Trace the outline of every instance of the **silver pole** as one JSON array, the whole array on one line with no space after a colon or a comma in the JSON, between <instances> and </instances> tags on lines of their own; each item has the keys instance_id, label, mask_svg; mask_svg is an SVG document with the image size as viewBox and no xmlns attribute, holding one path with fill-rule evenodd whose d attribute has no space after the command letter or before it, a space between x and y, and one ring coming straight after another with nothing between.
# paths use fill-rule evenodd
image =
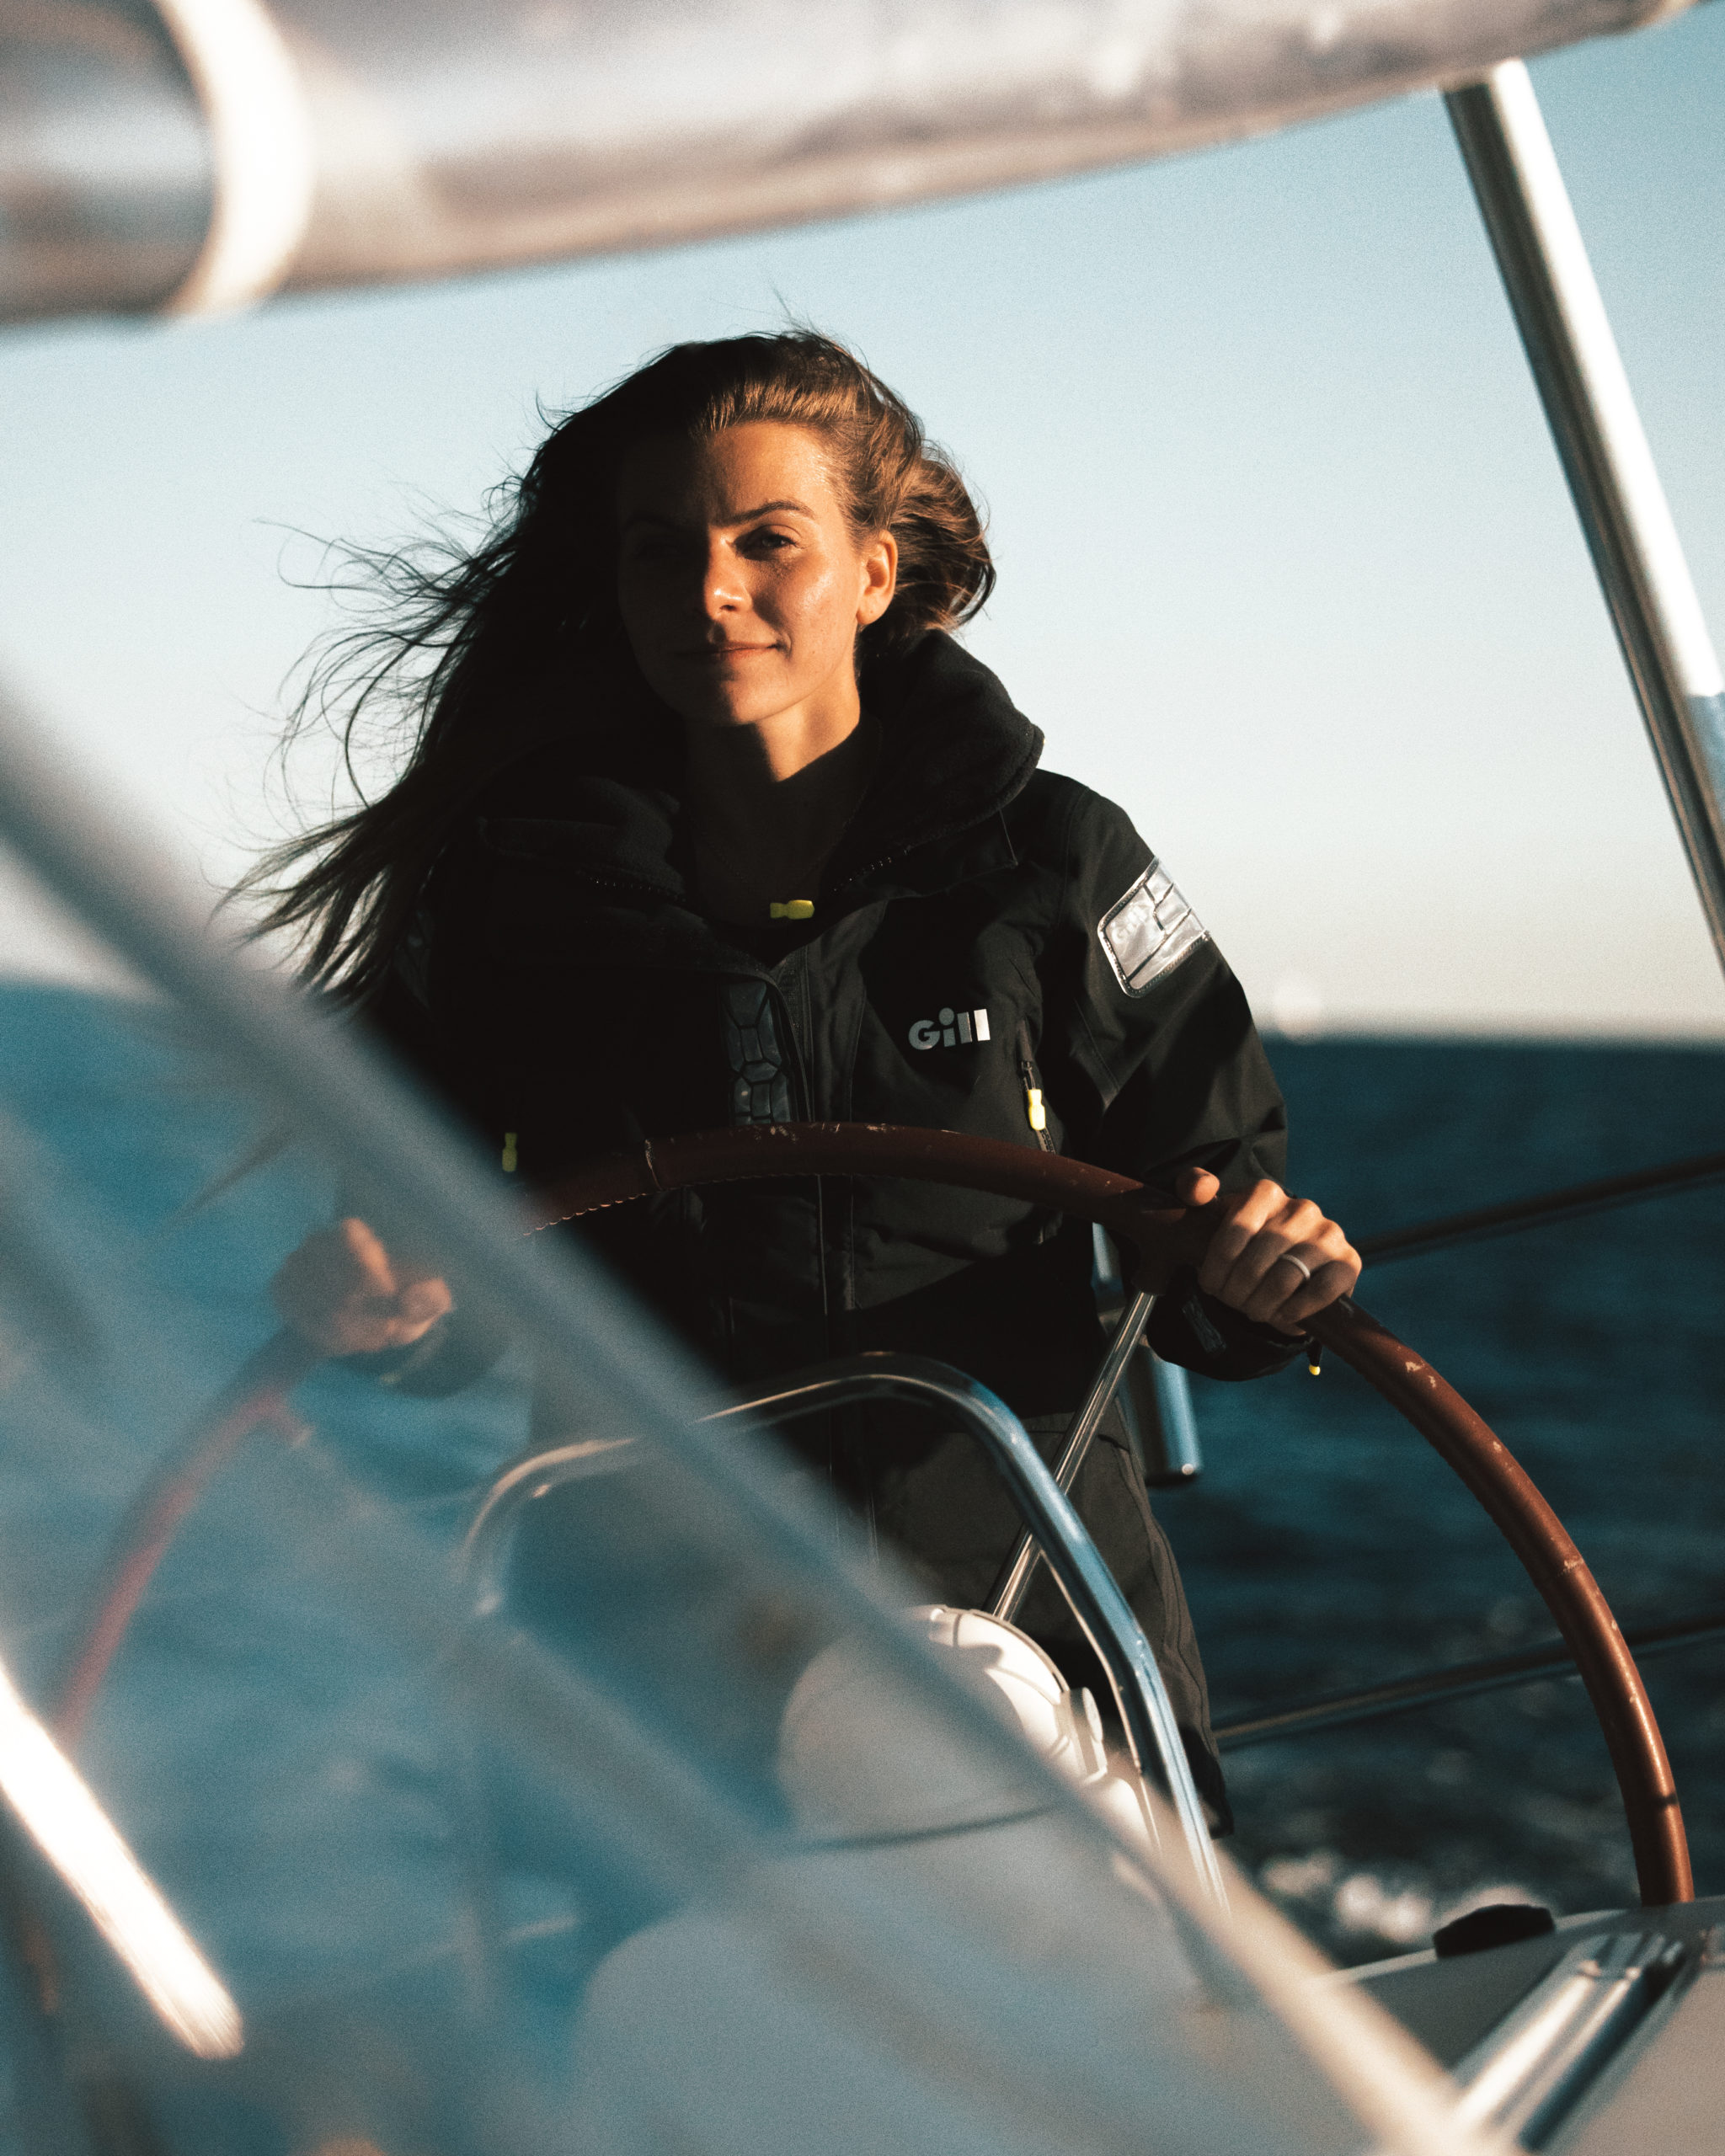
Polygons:
<instances>
[{"instance_id":1,"label":"silver pole","mask_svg":"<svg viewBox=\"0 0 1725 2156\"><path fill-rule=\"evenodd\" d=\"M1133 1353L1136 1351L1154 1307L1154 1294L1137 1293L1119 1321L1111 1345L1068 1435L1053 1472L1060 1492L1071 1492L1095 1435L1119 1387ZM1019 1540L992 1594L987 1613L1007 1623L1015 1621L1041 1553L1035 1538L1028 1531Z\"/></svg>"},{"instance_id":2,"label":"silver pole","mask_svg":"<svg viewBox=\"0 0 1725 2156\"><path fill-rule=\"evenodd\" d=\"M1557 160L1525 65L1513 60L1445 99L1656 755L1717 953L1725 964L1725 684Z\"/></svg>"}]
</instances>

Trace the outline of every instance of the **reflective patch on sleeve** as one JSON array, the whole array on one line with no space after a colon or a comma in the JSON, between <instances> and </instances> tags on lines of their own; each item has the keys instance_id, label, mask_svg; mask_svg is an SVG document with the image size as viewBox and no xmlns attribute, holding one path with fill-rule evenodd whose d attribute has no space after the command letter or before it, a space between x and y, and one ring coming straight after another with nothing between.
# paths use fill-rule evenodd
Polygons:
<instances>
[{"instance_id":1,"label":"reflective patch on sleeve","mask_svg":"<svg viewBox=\"0 0 1725 2156\"><path fill-rule=\"evenodd\" d=\"M1208 933L1157 861L1153 857L1146 870L1098 922L1098 937L1122 990L1130 997L1140 997L1208 938Z\"/></svg>"}]
</instances>

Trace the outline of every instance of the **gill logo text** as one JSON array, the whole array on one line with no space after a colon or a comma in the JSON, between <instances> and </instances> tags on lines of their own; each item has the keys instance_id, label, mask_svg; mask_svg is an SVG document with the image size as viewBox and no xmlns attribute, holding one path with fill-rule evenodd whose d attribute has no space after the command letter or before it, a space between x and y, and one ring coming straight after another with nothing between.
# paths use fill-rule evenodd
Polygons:
<instances>
[{"instance_id":1,"label":"gill logo text","mask_svg":"<svg viewBox=\"0 0 1725 2156\"><path fill-rule=\"evenodd\" d=\"M921 1051L943 1045L948 1047L987 1042L991 1037L987 1009L982 1008L956 1011L949 1006L941 1009L936 1020L920 1019L911 1024L907 1035L911 1046Z\"/></svg>"}]
</instances>

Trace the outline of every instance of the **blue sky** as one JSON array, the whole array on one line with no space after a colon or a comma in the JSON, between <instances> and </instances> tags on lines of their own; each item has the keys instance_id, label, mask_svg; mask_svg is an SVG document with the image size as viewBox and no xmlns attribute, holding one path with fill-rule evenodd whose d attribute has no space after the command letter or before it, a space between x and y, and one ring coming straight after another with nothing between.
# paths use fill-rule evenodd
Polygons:
<instances>
[{"instance_id":1,"label":"blue sky","mask_svg":"<svg viewBox=\"0 0 1725 2156\"><path fill-rule=\"evenodd\" d=\"M1048 759L1124 802L1221 941L1264 1012L1310 1009L1347 1028L1725 1033L1725 995L1441 104L1424 96L1261 141L1003 195L624 260L576 264L409 291L289 302L219 324L56 327L0 342L2 667L50 717L72 760L110 778L206 882L220 883L286 813L267 779L281 678L329 616L328 600L283 579L316 571L317 549L295 532L381 542L475 505L535 439L537 405L575 402L665 341L808 317L850 339L911 399L987 499L1002 581L970 640L1049 735ZM1535 77L1716 636L1725 635L1725 8L1706 8L1656 30L1540 61ZM328 799L315 757L298 769L305 800Z\"/></svg>"}]
</instances>

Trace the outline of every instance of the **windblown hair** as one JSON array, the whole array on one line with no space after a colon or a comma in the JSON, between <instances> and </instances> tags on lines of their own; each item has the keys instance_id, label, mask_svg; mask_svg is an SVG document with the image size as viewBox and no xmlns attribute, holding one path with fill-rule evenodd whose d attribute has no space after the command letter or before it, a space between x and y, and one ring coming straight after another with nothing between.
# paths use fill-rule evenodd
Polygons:
<instances>
[{"instance_id":1,"label":"windblown hair","mask_svg":"<svg viewBox=\"0 0 1725 2156\"><path fill-rule=\"evenodd\" d=\"M617 605L617 488L622 463L642 440L668 436L700 439L746 421L788 421L824 437L858 539L890 531L900 550L896 595L883 617L859 634L859 668L930 629L955 627L984 605L996 580L979 514L961 478L903 401L842 345L819 333L797 331L674 346L555 426L521 476L499 489L492 526L473 552L435 545L355 557L379 614L325 645L289 722L288 742L318 718L334 721L352 776L364 728L381 718L405 735L409 750L398 776L380 797L271 849L234 894L266 902L259 931L283 931L297 938L305 980L357 1002L380 986L451 830L497 774L531 749L570 734L647 691L625 640Z\"/></svg>"}]
</instances>

